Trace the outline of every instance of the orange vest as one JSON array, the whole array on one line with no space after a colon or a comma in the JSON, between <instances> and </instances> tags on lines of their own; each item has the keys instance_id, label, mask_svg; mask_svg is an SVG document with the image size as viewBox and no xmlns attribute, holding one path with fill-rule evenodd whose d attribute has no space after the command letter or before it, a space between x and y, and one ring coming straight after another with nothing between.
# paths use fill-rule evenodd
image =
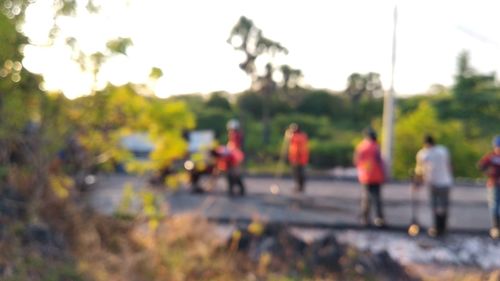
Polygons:
<instances>
[{"instance_id":1,"label":"orange vest","mask_svg":"<svg viewBox=\"0 0 500 281\"><path fill-rule=\"evenodd\" d=\"M384 170L383 163L381 158L378 144L375 141L364 139L356 148L354 160L357 169L359 182L362 184L378 184L383 183L384 179Z\"/></svg>"},{"instance_id":2,"label":"orange vest","mask_svg":"<svg viewBox=\"0 0 500 281\"><path fill-rule=\"evenodd\" d=\"M295 132L292 136L290 140L289 146L288 157L290 164L295 165L307 165L309 159L308 138L306 134L302 132Z\"/></svg>"}]
</instances>

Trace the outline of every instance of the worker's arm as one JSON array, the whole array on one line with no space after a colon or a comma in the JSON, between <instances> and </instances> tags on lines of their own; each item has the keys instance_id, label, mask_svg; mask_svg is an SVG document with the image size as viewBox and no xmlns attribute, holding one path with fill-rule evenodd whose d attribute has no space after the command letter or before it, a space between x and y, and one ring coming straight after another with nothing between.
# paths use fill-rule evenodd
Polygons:
<instances>
[{"instance_id":1,"label":"worker's arm","mask_svg":"<svg viewBox=\"0 0 500 281\"><path fill-rule=\"evenodd\" d=\"M478 169L484 172L487 170L491 163L490 154L483 156L477 164Z\"/></svg>"}]
</instances>

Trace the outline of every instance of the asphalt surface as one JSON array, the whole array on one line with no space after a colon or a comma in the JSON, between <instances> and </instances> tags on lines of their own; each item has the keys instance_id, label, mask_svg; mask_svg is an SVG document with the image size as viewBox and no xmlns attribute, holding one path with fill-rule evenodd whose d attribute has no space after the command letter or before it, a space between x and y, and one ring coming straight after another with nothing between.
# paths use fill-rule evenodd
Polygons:
<instances>
[{"instance_id":1,"label":"asphalt surface","mask_svg":"<svg viewBox=\"0 0 500 281\"><path fill-rule=\"evenodd\" d=\"M203 216L210 220L222 223L246 223L256 219L266 222L278 223L301 227L341 229L361 229L359 222L360 186L354 181L320 179L308 180L305 193L294 195L292 179L275 179L268 177L252 177L244 179L247 189L247 195L243 197L228 197L225 179L220 177L214 190L200 194L192 194L188 188L181 188L175 191L159 187L149 188L145 178L126 175L106 175L99 177L97 185L88 194L88 200L95 209L104 214L113 214L121 200L124 186L128 184L133 186L135 191L152 190L167 202L169 214L195 213ZM486 188L456 185L452 188L449 219L449 232L486 234L490 226L490 220L486 200ZM405 231L411 221L410 185L406 183L389 183L384 185L382 193L388 230ZM428 191L424 188L418 193L419 203L417 211L419 221L424 228L432 225ZM271 185L279 185L279 192L274 195L271 191ZM136 206L140 205L137 199Z\"/></svg>"}]
</instances>

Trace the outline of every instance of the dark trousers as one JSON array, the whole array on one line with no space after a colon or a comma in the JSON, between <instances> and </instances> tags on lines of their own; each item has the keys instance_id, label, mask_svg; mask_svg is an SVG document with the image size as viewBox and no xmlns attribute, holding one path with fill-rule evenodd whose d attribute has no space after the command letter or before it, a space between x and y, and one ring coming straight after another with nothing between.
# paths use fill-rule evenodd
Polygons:
<instances>
[{"instance_id":1,"label":"dark trousers","mask_svg":"<svg viewBox=\"0 0 500 281\"><path fill-rule=\"evenodd\" d=\"M245 187L243 183L241 173L239 169L237 168L230 168L227 172L228 191L230 196L234 196L234 187L235 185L239 186L239 192L241 196L245 195Z\"/></svg>"},{"instance_id":2,"label":"dark trousers","mask_svg":"<svg viewBox=\"0 0 500 281\"><path fill-rule=\"evenodd\" d=\"M370 212L371 206L374 205L376 214L376 218L382 219L384 218L383 214L381 194L381 184L368 184L363 186L362 199L361 198L362 219L367 223L369 222Z\"/></svg>"},{"instance_id":3,"label":"dark trousers","mask_svg":"<svg viewBox=\"0 0 500 281\"><path fill-rule=\"evenodd\" d=\"M436 186L430 185L431 206L432 204L433 222L434 227L439 235L445 232L446 228L448 212L449 204L449 187L442 187Z\"/></svg>"},{"instance_id":4,"label":"dark trousers","mask_svg":"<svg viewBox=\"0 0 500 281\"><path fill-rule=\"evenodd\" d=\"M304 191L305 187L305 169L303 165L293 165L292 168L293 177L295 182L295 187L297 191L302 192Z\"/></svg>"},{"instance_id":5,"label":"dark trousers","mask_svg":"<svg viewBox=\"0 0 500 281\"><path fill-rule=\"evenodd\" d=\"M201 173L195 170L194 170L190 172L191 190L194 193L199 193L203 192L203 189L199 186L199 182L201 175Z\"/></svg>"}]
</instances>

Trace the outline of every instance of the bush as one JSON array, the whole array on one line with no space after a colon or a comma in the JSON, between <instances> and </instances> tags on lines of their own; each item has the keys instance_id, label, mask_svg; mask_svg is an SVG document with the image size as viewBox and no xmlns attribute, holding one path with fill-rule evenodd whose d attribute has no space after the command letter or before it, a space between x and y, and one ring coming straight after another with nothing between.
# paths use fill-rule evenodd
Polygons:
<instances>
[{"instance_id":1,"label":"bush","mask_svg":"<svg viewBox=\"0 0 500 281\"><path fill-rule=\"evenodd\" d=\"M196 124L197 122L196 128L200 130L206 129L207 130L213 130L218 138L225 139L226 133L226 125L230 118L232 114L230 112L219 109L209 108L199 113L197 116Z\"/></svg>"},{"instance_id":2,"label":"bush","mask_svg":"<svg viewBox=\"0 0 500 281\"><path fill-rule=\"evenodd\" d=\"M474 146L474 142L465 137L462 122L446 120L448 121L439 120L436 109L427 102L422 102L416 110L399 119L396 126L395 135L396 140L394 155L394 175L398 178L404 178L408 177L408 172L414 169L416 153L422 146L424 135L429 133L433 135L437 143L446 146L449 150L455 177L478 177L480 174L475 165L480 156L477 150Z\"/></svg>"},{"instance_id":3,"label":"bush","mask_svg":"<svg viewBox=\"0 0 500 281\"><path fill-rule=\"evenodd\" d=\"M353 148L351 144L347 144L341 143L318 141L314 140L310 142L310 162L312 166L319 168L330 168L338 166L352 166L352 160Z\"/></svg>"},{"instance_id":4,"label":"bush","mask_svg":"<svg viewBox=\"0 0 500 281\"><path fill-rule=\"evenodd\" d=\"M324 91L315 91L305 96L299 105L298 104L297 110L301 113L316 116L331 116L334 120L341 117L346 115L345 109L347 104L345 99L338 95L334 95Z\"/></svg>"}]
</instances>

